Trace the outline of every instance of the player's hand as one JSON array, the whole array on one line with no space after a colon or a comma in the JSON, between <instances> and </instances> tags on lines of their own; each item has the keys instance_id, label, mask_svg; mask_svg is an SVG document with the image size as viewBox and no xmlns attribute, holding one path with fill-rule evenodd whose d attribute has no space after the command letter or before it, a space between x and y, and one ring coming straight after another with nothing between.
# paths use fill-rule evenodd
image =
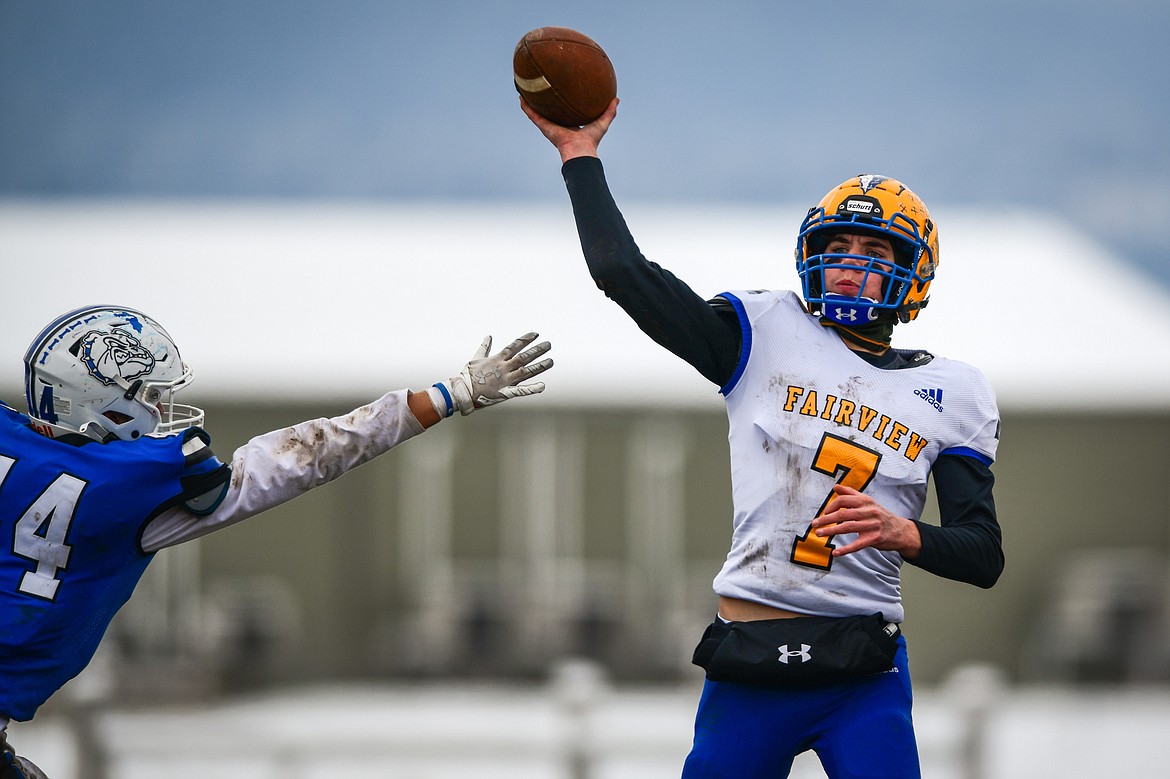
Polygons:
<instances>
[{"instance_id":1,"label":"player's hand","mask_svg":"<svg viewBox=\"0 0 1170 779\"><path fill-rule=\"evenodd\" d=\"M435 386L450 397L450 406L439 410L441 416L447 416L457 410L463 415L471 414L475 409L497 404L512 398L538 394L546 388L541 381L521 383L548 370L553 364L551 357L535 361L551 349L551 345L547 340L526 349L537 337L537 333L530 332L515 340L495 354L489 356L492 340L490 335L485 338L460 374Z\"/></svg>"},{"instance_id":2,"label":"player's hand","mask_svg":"<svg viewBox=\"0 0 1170 779\"><path fill-rule=\"evenodd\" d=\"M521 109L557 149L563 162L576 157L589 156L596 157L599 144L616 116L619 99L615 97L602 115L592 123L579 128L561 126L543 117L531 108L524 100L520 98Z\"/></svg>"},{"instance_id":3,"label":"player's hand","mask_svg":"<svg viewBox=\"0 0 1170 779\"><path fill-rule=\"evenodd\" d=\"M897 551L907 559L916 559L921 548L921 537L914 522L893 514L879 504L870 496L844 485L837 484L832 488L835 495L829 506L830 510L813 520L812 527L818 537L828 537L855 532L858 536L852 543L833 549L833 557L839 557L869 547L884 551Z\"/></svg>"}]
</instances>

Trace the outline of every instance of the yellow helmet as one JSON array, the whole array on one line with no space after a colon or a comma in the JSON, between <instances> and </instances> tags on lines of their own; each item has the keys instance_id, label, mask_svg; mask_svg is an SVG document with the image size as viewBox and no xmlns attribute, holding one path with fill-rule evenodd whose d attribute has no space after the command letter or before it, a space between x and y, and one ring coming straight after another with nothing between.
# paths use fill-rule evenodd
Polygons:
<instances>
[{"instance_id":1,"label":"yellow helmet","mask_svg":"<svg viewBox=\"0 0 1170 779\"><path fill-rule=\"evenodd\" d=\"M796 266L802 282L804 300L813 313L825 313L828 305L851 313L838 324L849 325L877 321L884 311L889 311L904 323L913 320L928 302L927 293L938 263L938 235L925 204L909 189L897 180L877 175L866 174L851 178L833 189L808 213L801 225L796 250ZM866 271L883 277L881 301L866 298L846 299L831 293L826 300L823 270L844 267L844 259L855 269L857 260L867 261ZM895 251L896 264L893 268L871 257L823 253L833 234L843 230L859 230L876 233L890 239Z\"/></svg>"}]
</instances>

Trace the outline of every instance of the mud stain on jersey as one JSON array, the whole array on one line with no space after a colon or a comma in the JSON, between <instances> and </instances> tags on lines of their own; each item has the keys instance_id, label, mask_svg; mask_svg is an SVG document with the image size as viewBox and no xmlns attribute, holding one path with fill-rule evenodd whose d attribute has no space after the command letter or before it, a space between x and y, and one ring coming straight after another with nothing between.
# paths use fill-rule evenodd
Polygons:
<instances>
[{"instance_id":1,"label":"mud stain on jersey","mask_svg":"<svg viewBox=\"0 0 1170 779\"><path fill-rule=\"evenodd\" d=\"M770 558L770 544L757 545L753 543L749 543L748 548L740 559L738 565L739 569L745 569L756 575L763 577L767 575L769 556Z\"/></svg>"},{"instance_id":2,"label":"mud stain on jersey","mask_svg":"<svg viewBox=\"0 0 1170 779\"><path fill-rule=\"evenodd\" d=\"M343 473L390 448L369 432L382 427L392 437L398 422L394 415L372 404L357 409L341 417L310 420L266 435L274 439L268 452L281 464L276 467L285 474L284 479L306 481L308 487L335 479ZM232 487L240 491L246 484L255 484L258 477L248 470L246 461L236 460L232 465Z\"/></svg>"},{"instance_id":3,"label":"mud stain on jersey","mask_svg":"<svg viewBox=\"0 0 1170 779\"><path fill-rule=\"evenodd\" d=\"M842 397L851 398L862 396L864 390L868 389L869 385L865 382L861 376L852 376L837 386L842 394Z\"/></svg>"},{"instance_id":4,"label":"mud stain on jersey","mask_svg":"<svg viewBox=\"0 0 1170 779\"><path fill-rule=\"evenodd\" d=\"M325 439L325 432L319 420L306 430L300 431L290 428L283 433L281 442L276 450L279 455L292 455L298 467L303 468L314 462L316 458L316 449ZM300 433L307 433L307 437Z\"/></svg>"}]
</instances>

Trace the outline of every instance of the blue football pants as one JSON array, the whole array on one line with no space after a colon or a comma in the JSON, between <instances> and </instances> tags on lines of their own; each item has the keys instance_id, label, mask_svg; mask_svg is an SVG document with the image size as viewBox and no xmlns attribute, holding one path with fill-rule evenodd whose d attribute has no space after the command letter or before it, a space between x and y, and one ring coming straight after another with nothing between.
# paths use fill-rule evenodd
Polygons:
<instances>
[{"instance_id":1,"label":"blue football pants","mask_svg":"<svg viewBox=\"0 0 1170 779\"><path fill-rule=\"evenodd\" d=\"M781 779L788 776L795 756L810 749L816 752L829 779L917 779L921 776L911 714L912 697L905 638L901 636L893 670L858 680L811 689L780 689L736 683L706 681L698 706L693 746L683 768L683 779Z\"/></svg>"}]
</instances>

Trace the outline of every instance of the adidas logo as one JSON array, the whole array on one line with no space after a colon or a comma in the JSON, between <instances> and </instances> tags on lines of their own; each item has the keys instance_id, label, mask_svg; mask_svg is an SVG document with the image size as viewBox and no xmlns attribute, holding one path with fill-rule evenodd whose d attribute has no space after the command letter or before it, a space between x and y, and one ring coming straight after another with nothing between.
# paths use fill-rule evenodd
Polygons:
<instances>
[{"instance_id":1,"label":"adidas logo","mask_svg":"<svg viewBox=\"0 0 1170 779\"><path fill-rule=\"evenodd\" d=\"M914 389L914 394L928 402L931 405L940 413L943 411L942 401L943 393L943 389L924 389Z\"/></svg>"}]
</instances>

